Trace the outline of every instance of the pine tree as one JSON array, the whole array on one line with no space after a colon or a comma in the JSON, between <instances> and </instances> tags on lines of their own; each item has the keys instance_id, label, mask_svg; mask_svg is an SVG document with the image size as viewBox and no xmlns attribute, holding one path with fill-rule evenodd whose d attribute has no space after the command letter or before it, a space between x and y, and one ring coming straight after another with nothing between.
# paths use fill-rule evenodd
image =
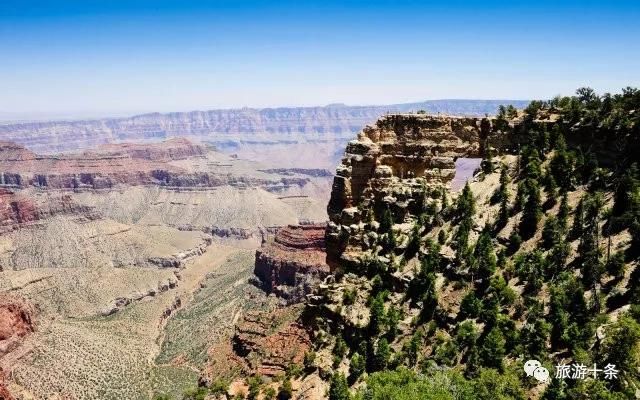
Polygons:
<instances>
[{"instance_id":1,"label":"pine tree","mask_svg":"<svg viewBox=\"0 0 640 400\"><path fill-rule=\"evenodd\" d=\"M354 384L365 371L366 367L366 362L363 356L362 356L357 352L352 355L349 367L350 371L349 376L349 382Z\"/></svg>"},{"instance_id":2,"label":"pine tree","mask_svg":"<svg viewBox=\"0 0 640 400\"><path fill-rule=\"evenodd\" d=\"M384 300L383 293L379 293L372 299L370 307L370 313L369 330L374 334L380 333L386 321L384 305Z\"/></svg>"},{"instance_id":3,"label":"pine tree","mask_svg":"<svg viewBox=\"0 0 640 400\"><path fill-rule=\"evenodd\" d=\"M566 150L566 144L564 138L561 133L560 133L556 140L555 148L555 153L549 164L549 171L558 186L564 191L569 191L572 187L573 163L569 155Z\"/></svg>"},{"instance_id":4,"label":"pine tree","mask_svg":"<svg viewBox=\"0 0 640 400\"><path fill-rule=\"evenodd\" d=\"M569 325L569 314L567 310L568 302L566 292L562 286L552 286L550 289L551 298L550 299L548 320L551 322L551 330L550 334L552 347L555 351L566 346L565 335Z\"/></svg>"},{"instance_id":5,"label":"pine tree","mask_svg":"<svg viewBox=\"0 0 640 400\"><path fill-rule=\"evenodd\" d=\"M449 202L446 189L444 188L442 188L441 193L441 210L444 211L449 207Z\"/></svg>"},{"instance_id":6,"label":"pine tree","mask_svg":"<svg viewBox=\"0 0 640 400\"><path fill-rule=\"evenodd\" d=\"M551 248L555 245L560 242L561 238L561 230L558 221L554 216L549 216L545 222L542 232L542 244L543 248L547 250Z\"/></svg>"},{"instance_id":7,"label":"pine tree","mask_svg":"<svg viewBox=\"0 0 640 400\"><path fill-rule=\"evenodd\" d=\"M489 232L485 230L481 234L476 244L474 257L475 263L473 270L477 273L477 277L486 282L495 273L497 262L493 244Z\"/></svg>"},{"instance_id":8,"label":"pine tree","mask_svg":"<svg viewBox=\"0 0 640 400\"><path fill-rule=\"evenodd\" d=\"M524 240L529 239L535 234L542 214L541 208L540 191L537 182L530 178L527 182L527 199L524 205L519 228L519 233Z\"/></svg>"},{"instance_id":9,"label":"pine tree","mask_svg":"<svg viewBox=\"0 0 640 400\"><path fill-rule=\"evenodd\" d=\"M600 195L589 196L584 204L584 220L580 243L578 247L578 256L582 266L581 270L584 280L590 284L593 289L600 281L603 271L603 267L600 258L601 254L598 241L600 214L604 202Z\"/></svg>"},{"instance_id":10,"label":"pine tree","mask_svg":"<svg viewBox=\"0 0 640 400\"><path fill-rule=\"evenodd\" d=\"M385 233L390 232L392 231L393 223L393 218L391 212L387 207L383 212L380 224L380 228L379 229L381 233Z\"/></svg>"},{"instance_id":11,"label":"pine tree","mask_svg":"<svg viewBox=\"0 0 640 400\"><path fill-rule=\"evenodd\" d=\"M506 353L505 348L506 342L502 334L498 328L494 327L487 335L483 343L480 354L482 361L482 365L487 367L494 368L501 371L503 368L503 359Z\"/></svg>"},{"instance_id":12,"label":"pine tree","mask_svg":"<svg viewBox=\"0 0 640 400\"><path fill-rule=\"evenodd\" d=\"M285 378L285 379L280 387L278 394L278 400L288 400L292 398L293 392L291 381L289 378Z\"/></svg>"},{"instance_id":13,"label":"pine tree","mask_svg":"<svg viewBox=\"0 0 640 400\"><path fill-rule=\"evenodd\" d=\"M514 202L513 211L517 213L517 212L521 211L524 205L525 200L526 196L526 187L524 182L519 182L517 186L516 196Z\"/></svg>"},{"instance_id":14,"label":"pine tree","mask_svg":"<svg viewBox=\"0 0 640 400\"><path fill-rule=\"evenodd\" d=\"M330 383L329 393L328 400L349 400L351 396L350 395L346 378L342 373L337 372L332 375Z\"/></svg>"},{"instance_id":15,"label":"pine tree","mask_svg":"<svg viewBox=\"0 0 640 400\"><path fill-rule=\"evenodd\" d=\"M638 169L635 163L624 174L616 188L614 195L614 205L612 211L613 218L612 222L614 223L616 229L623 229L632 225L634 221L640 217L640 183L638 179Z\"/></svg>"},{"instance_id":16,"label":"pine tree","mask_svg":"<svg viewBox=\"0 0 640 400\"><path fill-rule=\"evenodd\" d=\"M632 206L632 194L638 191L640 184L638 180L638 168L636 163L633 163L627 171L625 172L615 190L614 195L614 205L611 213L616 216L620 216L629 211Z\"/></svg>"},{"instance_id":17,"label":"pine tree","mask_svg":"<svg viewBox=\"0 0 640 400\"><path fill-rule=\"evenodd\" d=\"M628 387L636 387L638 380L638 376L637 372L640 365L639 351L640 341L640 324L630 317L626 316L622 316L618 321L607 329L605 348L605 354L607 354L607 358L606 362L615 365L617 369L621 372L621 375L614 385L621 389Z\"/></svg>"},{"instance_id":18,"label":"pine tree","mask_svg":"<svg viewBox=\"0 0 640 400\"><path fill-rule=\"evenodd\" d=\"M492 204L501 203L506 200L508 200L509 195L508 192L508 186L509 182L508 169L506 165L503 165L501 169L500 176L500 185L498 189L492 196L491 201Z\"/></svg>"},{"instance_id":19,"label":"pine tree","mask_svg":"<svg viewBox=\"0 0 640 400\"><path fill-rule=\"evenodd\" d=\"M388 365L391 355L391 349L386 338L381 338L378 342L376 351L375 356L375 367L377 371L381 371L386 369Z\"/></svg>"},{"instance_id":20,"label":"pine tree","mask_svg":"<svg viewBox=\"0 0 640 400\"><path fill-rule=\"evenodd\" d=\"M469 184L467 181L457 201L456 208L456 214L458 218L468 218L472 217L475 212L475 200Z\"/></svg>"},{"instance_id":21,"label":"pine tree","mask_svg":"<svg viewBox=\"0 0 640 400\"><path fill-rule=\"evenodd\" d=\"M568 218L570 210L568 204L568 195L566 191L563 191L559 208L557 217L558 219L558 224L563 233L566 231L568 224Z\"/></svg>"},{"instance_id":22,"label":"pine tree","mask_svg":"<svg viewBox=\"0 0 640 400\"><path fill-rule=\"evenodd\" d=\"M576 207L574 214L574 218L573 223L570 234L570 238L576 239L582 236L584 220L584 199L580 199Z\"/></svg>"}]
</instances>

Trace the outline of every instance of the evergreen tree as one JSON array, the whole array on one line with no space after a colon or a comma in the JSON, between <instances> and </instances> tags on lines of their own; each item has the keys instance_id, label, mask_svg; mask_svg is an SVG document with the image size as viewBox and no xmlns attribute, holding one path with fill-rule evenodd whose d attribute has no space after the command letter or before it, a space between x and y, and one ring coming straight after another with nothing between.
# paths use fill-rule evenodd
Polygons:
<instances>
[{"instance_id":1,"label":"evergreen tree","mask_svg":"<svg viewBox=\"0 0 640 400\"><path fill-rule=\"evenodd\" d=\"M391 349L388 342L385 338L381 338L378 342L376 351L375 356L375 367L377 371L381 371L386 369L389 363L391 355Z\"/></svg>"},{"instance_id":2,"label":"evergreen tree","mask_svg":"<svg viewBox=\"0 0 640 400\"><path fill-rule=\"evenodd\" d=\"M337 372L332 375L330 383L329 393L328 400L349 400L351 396L350 395L348 386L347 381L345 377L342 373Z\"/></svg>"},{"instance_id":3,"label":"evergreen tree","mask_svg":"<svg viewBox=\"0 0 640 400\"><path fill-rule=\"evenodd\" d=\"M251 377L247 380L249 389L248 392L247 399L251 400L255 400L257 399L261 389L262 381L260 377L258 376L253 376L255 377Z\"/></svg>"},{"instance_id":4,"label":"evergreen tree","mask_svg":"<svg viewBox=\"0 0 640 400\"><path fill-rule=\"evenodd\" d=\"M638 369L640 366L639 350L640 340L640 324L630 317L625 315L621 317L618 321L607 329L604 353L607 355L606 362L614 365L620 371L621 375L614 385L621 389L627 387L637 387L638 381Z\"/></svg>"},{"instance_id":5,"label":"evergreen tree","mask_svg":"<svg viewBox=\"0 0 640 400\"><path fill-rule=\"evenodd\" d=\"M517 186L516 197L514 202L513 211L517 213L521 211L524 205L525 200L526 196L526 188L525 183L521 181L522 182L519 182Z\"/></svg>"},{"instance_id":6,"label":"evergreen tree","mask_svg":"<svg viewBox=\"0 0 640 400\"><path fill-rule=\"evenodd\" d=\"M570 234L570 237L574 239L579 238L582 236L584 220L584 199L580 199L576 207L574 214L574 218L573 223Z\"/></svg>"},{"instance_id":7,"label":"evergreen tree","mask_svg":"<svg viewBox=\"0 0 640 400\"><path fill-rule=\"evenodd\" d=\"M617 252L607 261L606 269L610 276L614 277L616 279L622 279L624 276L624 270L625 266L624 253L622 252Z\"/></svg>"},{"instance_id":8,"label":"evergreen tree","mask_svg":"<svg viewBox=\"0 0 640 400\"><path fill-rule=\"evenodd\" d=\"M623 229L632 225L640 216L640 183L638 179L638 169L635 163L625 172L615 190L614 197L614 205L612 211L613 218L611 222L613 223L615 229Z\"/></svg>"},{"instance_id":9,"label":"evergreen tree","mask_svg":"<svg viewBox=\"0 0 640 400\"><path fill-rule=\"evenodd\" d=\"M554 156L551 159L549 163L549 171L555 182L563 191L568 191L572 189L573 162L571 157L567 152L564 136L560 133L556 140L556 147Z\"/></svg>"},{"instance_id":10,"label":"evergreen tree","mask_svg":"<svg viewBox=\"0 0 640 400\"><path fill-rule=\"evenodd\" d=\"M357 352L351 356L350 362L349 369L350 367L349 382L354 384L359 378L365 371L366 367L366 361L363 356L362 356Z\"/></svg>"},{"instance_id":11,"label":"evergreen tree","mask_svg":"<svg viewBox=\"0 0 640 400\"><path fill-rule=\"evenodd\" d=\"M475 200L469 184L467 181L457 201L456 208L456 214L458 218L471 218L475 212Z\"/></svg>"},{"instance_id":12,"label":"evergreen tree","mask_svg":"<svg viewBox=\"0 0 640 400\"><path fill-rule=\"evenodd\" d=\"M369 330L374 334L380 333L386 321L385 311L384 306L384 300L383 293L379 293L372 299L370 307L370 313Z\"/></svg>"},{"instance_id":13,"label":"evergreen tree","mask_svg":"<svg viewBox=\"0 0 640 400\"><path fill-rule=\"evenodd\" d=\"M386 316L387 323L388 327L387 336L391 341L395 338L398 333L398 325L401 318L402 317L401 312L399 309L393 306L390 306Z\"/></svg>"},{"instance_id":14,"label":"evergreen tree","mask_svg":"<svg viewBox=\"0 0 640 400\"><path fill-rule=\"evenodd\" d=\"M565 270L566 262L570 252L570 248L566 241L561 239L553 245L551 249L547 258L547 278L550 279Z\"/></svg>"},{"instance_id":15,"label":"evergreen tree","mask_svg":"<svg viewBox=\"0 0 640 400\"><path fill-rule=\"evenodd\" d=\"M568 196L566 191L563 191L559 208L557 217L559 226L562 232L566 231L568 224L568 218L570 210L568 204Z\"/></svg>"},{"instance_id":16,"label":"evergreen tree","mask_svg":"<svg viewBox=\"0 0 640 400\"><path fill-rule=\"evenodd\" d=\"M500 172L500 185L498 189L494 193L491 198L491 203L494 204L502 202L506 197L508 200L508 186L509 182L508 169L506 165L503 165Z\"/></svg>"},{"instance_id":17,"label":"evergreen tree","mask_svg":"<svg viewBox=\"0 0 640 400\"><path fill-rule=\"evenodd\" d=\"M502 371L503 367L503 359L506 353L505 348L506 342L502 334L498 328L494 327L488 334L484 340L480 354L482 361L482 365Z\"/></svg>"},{"instance_id":18,"label":"evergreen tree","mask_svg":"<svg viewBox=\"0 0 640 400\"><path fill-rule=\"evenodd\" d=\"M288 400L292 398L293 392L291 381L289 378L285 378L285 379L282 383L279 389L278 396L278 400Z\"/></svg>"},{"instance_id":19,"label":"evergreen tree","mask_svg":"<svg viewBox=\"0 0 640 400\"><path fill-rule=\"evenodd\" d=\"M391 212L387 207L383 212L382 217L380 222L380 226L379 231L382 233L387 233L392 231L393 222L393 218Z\"/></svg>"},{"instance_id":20,"label":"evergreen tree","mask_svg":"<svg viewBox=\"0 0 640 400\"><path fill-rule=\"evenodd\" d=\"M581 270L584 280L591 285L590 287L595 288L600 281L603 271L603 267L600 258L601 255L598 240L600 213L604 202L600 195L595 195L587 198L584 205L583 227L578 248L578 256L582 266Z\"/></svg>"},{"instance_id":21,"label":"evergreen tree","mask_svg":"<svg viewBox=\"0 0 640 400\"><path fill-rule=\"evenodd\" d=\"M488 231L484 230L481 234L476 244L474 257L475 263L473 270L478 275L476 276L486 282L495 272L497 264L496 256L494 250L494 246L492 242L491 237Z\"/></svg>"},{"instance_id":22,"label":"evergreen tree","mask_svg":"<svg viewBox=\"0 0 640 400\"><path fill-rule=\"evenodd\" d=\"M524 240L528 239L532 237L536 231L542 214L542 211L539 188L537 182L530 178L527 182L527 198L523 208L523 211L519 227L519 233Z\"/></svg>"},{"instance_id":23,"label":"evergreen tree","mask_svg":"<svg viewBox=\"0 0 640 400\"><path fill-rule=\"evenodd\" d=\"M444 188L442 188L441 193L441 210L444 211L449 207L449 202L446 189Z\"/></svg>"},{"instance_id":24,"label":"evergreen tree","mask_svg":"<svg viewBox=\"0 0 640 400\"><path fill-rule=\"evenodd\" d=\"M549 216L545 222L542 232L542 245L544 249L548 250L561 241L561 230L558 221L554 216Z\"/></svg>"},{"instance_id":25,"label":"evergreen tree","mask_svg":"<svg viewBox=\"0 0 640 400\"><path fill-rule=\"evenodd\" d=\"M551 331L550 333L552 349L557 350L566 345L566 338L565 334L569 326L569 314L567 309L568 303L567 294L562 286L551 286L550 291L551 296L550 299L548 320L551 322Z\"/></svg>"}]
</instances>

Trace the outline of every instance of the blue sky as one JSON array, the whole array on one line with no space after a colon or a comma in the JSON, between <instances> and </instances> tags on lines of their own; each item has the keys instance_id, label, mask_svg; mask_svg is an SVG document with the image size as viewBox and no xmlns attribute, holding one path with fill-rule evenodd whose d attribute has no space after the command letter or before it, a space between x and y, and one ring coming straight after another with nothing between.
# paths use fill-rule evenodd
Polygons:
<instances>
[{"instance_id":1,"label":"blue sky","mask_svg":"<svg viewBox=\"0 0 640 400\"><path fill-rule=\"evenodd\" d=\"M116 114L155 111L171 111L250 106L319 105L337 102L352 104L382 104L444 98L543 98L572 93L577 87L588 85L600 91L618 91L625 86L640 86L640 6L637 1L420 1L229 1L105 0L27 1L3 0L0 4L0 113L30 114Z\"/></svg>"}]
</instances>

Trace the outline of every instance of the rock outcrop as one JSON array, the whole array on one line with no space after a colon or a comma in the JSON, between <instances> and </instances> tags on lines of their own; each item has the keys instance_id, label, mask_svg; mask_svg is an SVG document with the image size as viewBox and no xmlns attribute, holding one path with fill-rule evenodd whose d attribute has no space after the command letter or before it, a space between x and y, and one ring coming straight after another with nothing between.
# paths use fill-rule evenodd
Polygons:
<instances>
[{"instance_id":1,"label":"rock outcrop","mask_svg":"<svg viewBox=\"0 0 640 400\"><path fill-rule=\"evenodd\" d=\"M5 294L0 295L0 358L15 349L21 342L24 337L34 331L34 322L35 308L22 299Z\"/></svg>"},{"instance_id":2,"label":"rock outcrop","mask_svg":"<svg viewBox=\"0 0 640 400\"><path fill-rule=\"evenodd\" d=\"M329 269L325 261L326 257L324 240L325 230L325 224L311 225L289 226L278 230L273 241L267 243L260 249L256 251L256 256L254 273L261 280L263 288L268 292L273 292L293 302L300 301L311 291L313 284L321 280L329 273Z\"/></svg>"},{"instance_id":3,"label":"rock outcrop","mask_svg":"<svg viewBox=\"0 0 640 400\"><path fill-rule=\"evenodd\" d=\"M0 188L0 234L28 225L36 223L40 220L57 215L77 215L87 219L95 219L99 217L91 208L77 204L68 194L56 195L48 197L45 202L25 193L16 192L4 188Z\"/></svg>"},{"instance_id":4,"label":"rock outcrop","mask_svg":"<svg viewBox=\"0 0 640 400\"><path fill-rule=\"evenodd\" d=\"M379 221L386 208L392 212L396 220L402 220L406 214L418 215L428 197L438 197L442 189L455 177L455 160L460 157L482 157L488 148L504 148L508 146L504 135L494 129L491 120L487 118L436 116L424 114L391 114L381 118L372 126L365 127L356 140L349 142L341 164L337 168L328 209L330 220L327 230L328 263L335 268L340 257L349 259L351 250L356 253L366 244L364 232L376 231L368 228L371 222Z\"/></svg>"},{"instance_id":5,"label":"rock outcrop","mask_svg":"<svg viewBox=\"0 0 640 400\"><path fill-rule=\"evenodd\" d=\"M241 323L237 324L233 340L233 350L247 366L245 366L250 372L268 376L283 375L290 364L302 364L305 353L311 349L311 342L309 332L302 324L290 320L288 316L293 313L287 307L270 312L252 312L245 315Z\"/></svg>"}]
</instances>

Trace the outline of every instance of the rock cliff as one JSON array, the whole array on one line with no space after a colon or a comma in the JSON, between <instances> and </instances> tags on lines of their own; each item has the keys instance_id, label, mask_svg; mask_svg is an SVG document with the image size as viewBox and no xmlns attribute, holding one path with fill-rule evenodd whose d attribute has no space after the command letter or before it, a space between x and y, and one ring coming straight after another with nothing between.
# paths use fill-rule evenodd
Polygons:
<instances>
[{"instance_id":1,"label":"rock cliff","mask_svg":"<svg viewBox=\"0 0 640 400\"><path fill-rule=\"evenodd\" d=\"M509 146L506 136L494 127L490 118L439 116L423 114L392 114L380 118L374 125L365 127L359 134L357 139L348 144L342 162L337 168L328 209L330 221L327 230L328 263L335 267L340 257L347 261L351 252L358 253L361 248L367 246L367 238L363 233L376 234L370 225L378 226L383 212L388 209L398 221L408 214L418 215L427 197L439 197L443 188L447 187L455 175L455 160L460 157L482 157L489 148L505 148Z\"/></svg>"}]
</instances>

